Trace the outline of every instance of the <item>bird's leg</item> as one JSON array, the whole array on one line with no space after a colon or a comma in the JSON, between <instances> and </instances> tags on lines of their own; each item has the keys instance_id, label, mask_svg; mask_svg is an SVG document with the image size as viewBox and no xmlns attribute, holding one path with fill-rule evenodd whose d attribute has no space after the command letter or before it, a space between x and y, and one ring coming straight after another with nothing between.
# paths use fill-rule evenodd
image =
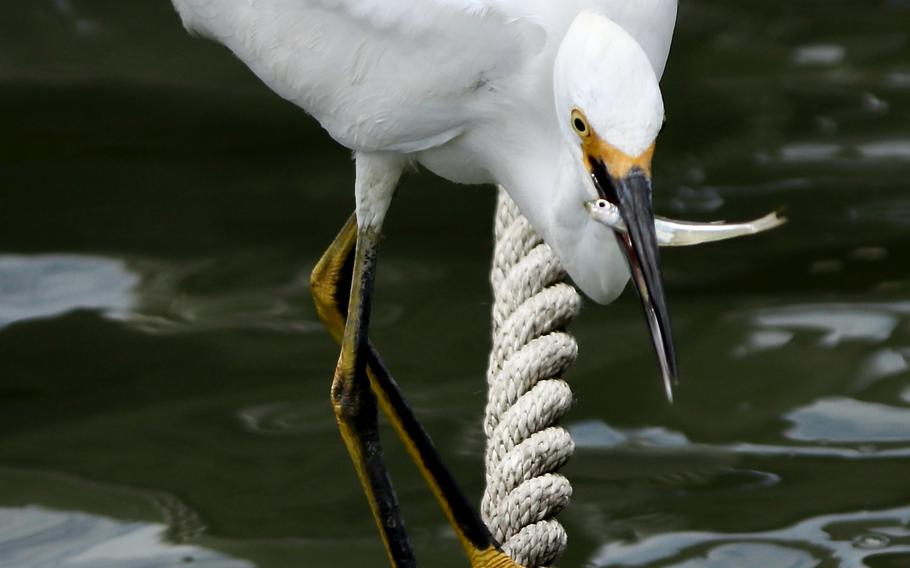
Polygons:
<instances>
[{"instance_id":1,"label":"bird's leg","mask_svg":"<svg viewBox=\"0 0 910 568\"><path fill-rule=\"evenodd\" d=\"M377 417L377 400L366 372L368 347L367 338L371 291L373 283L377 235L370 230L358 231L352 267L350 294L346 321L341 338L341 353L336 368L331 391L331 400L341 434L353 462L384 543L392 566L396 568L416 567L416 563L400 511L397 498L385 465L379 437Z\"/></svg>"},{"instance_id":2,"label":"bird's leg","mask_svg":"<svg viewBox=\"0 0 910 568\"><path fill-rule=\"evenodd\" d=\"M513 568L519 566L498 549L490 534L446 467L428 435L405 400L398 386L384 365L371 343L366 341L366 371L371 387L383 409L436 498L463 546L473 568ZM311 279L311 288L320 318L337 341L341 341L345 330L344 313L348 312L348 292L355 264L354 256L357 239L356 217L352 216L316 266Z\"/></svg>"},{"instance_id":3,"label":"bird's leg","mask_svg":"<svg viewBox=\"0 0 910 568\"><path fill-rule=\"evenodd\" d=\"M367 375L368 330L378 242L382 220L401 171L383 167L384 161L357 157L357 197L359 203L364 193L372 191L373 217L350 221L316 267L312 277L312 290L320 316L342 347L331 387L331 400L340 432L367 498L391 564L395 568L416 568L416 562L401 515L397 497L386 467L379 438L377 401ZM340 309L346 288L349 294L346 304L346 317L342 321L341 310L330 311L326 307L336 304ZM377 186L376 181L386 182Z\"/></svg>"}]
</instances>

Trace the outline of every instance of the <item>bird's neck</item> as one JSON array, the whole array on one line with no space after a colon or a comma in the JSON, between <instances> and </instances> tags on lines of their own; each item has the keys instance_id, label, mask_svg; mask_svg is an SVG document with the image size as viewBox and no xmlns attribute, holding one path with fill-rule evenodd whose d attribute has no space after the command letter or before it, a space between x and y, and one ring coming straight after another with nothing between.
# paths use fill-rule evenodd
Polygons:
<instances>
[{"instance_id":1,"label":"bird's neck","mask_svg":"<svg viewBox=\"0 0 910 568\"><path fill-rule=\"evenodd\" d=\"M570 152L557 142L553 143L555 137L551 135L534 144L524 145L511 151L517 154L508 159L500 159L495 177L500 185L504 188L540 236L549 243L556 214L564 204L560 203L567 198L565 188L572 184L572 180L567 179L567 175L570 171Z\"/></svg>"},{"instance_id":2,"label":"bird's neck","mask_svg":"<svg viewBox=\"0 0 910 568\"><path fill-rule=\"evenodd\" d=\"M599 223L593 222L585 208L585 202L596 199L597 195L590 180L585 179L585 173L581 165L581 155L555 137L556 144L549 148L532 149L503 168L497 180L508 192L540 237L551 247L574 282L587 296L600 303L609 303L622 291L628 279L628 270L612 231Z\"/></svg>"}]
</instances>

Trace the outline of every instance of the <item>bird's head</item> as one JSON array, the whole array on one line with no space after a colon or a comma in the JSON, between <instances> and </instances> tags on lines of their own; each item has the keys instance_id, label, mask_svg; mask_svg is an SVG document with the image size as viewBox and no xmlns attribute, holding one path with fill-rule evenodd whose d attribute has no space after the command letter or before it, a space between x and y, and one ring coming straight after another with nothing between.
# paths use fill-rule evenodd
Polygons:
<instances>
[{"instance_id":1,"label":"bird's head","mask_svg":"<svg viewBox=\"0 0 910 568\"><path fill-rule=\"evenodd\" d=\"M652 210L651 164L657 137L664 122L664 107L657 77L647 56L637 42L615 23L599 14L582 13L575 20L561 44L554 69L556 111L569 157L564 167L574 170L568 199L561 200L560 207L584 209L586 202L593 198L604 199L616 205L629 233L599 234L600 243L587 243L588 248L619 249L626 262L642 303L661 369L668 397L672 398L672 388L677 376L675 352L662 279L660 258ZM581 288L597 300L599 291L593 283L587 291L585 277L595 273L590 267L578 266L580 257L575 254L576 266L566 266ZM601 262L606 256L588 251L584 263ZM587 224L590 219L572 214Z\"/></svg>"}]
</instances>

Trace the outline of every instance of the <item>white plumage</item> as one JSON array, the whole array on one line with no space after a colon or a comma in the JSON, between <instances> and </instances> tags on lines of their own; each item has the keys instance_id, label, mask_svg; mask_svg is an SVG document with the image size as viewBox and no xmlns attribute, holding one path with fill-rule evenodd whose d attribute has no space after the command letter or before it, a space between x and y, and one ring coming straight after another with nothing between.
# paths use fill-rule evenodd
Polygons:
<instances>
[{"instance_id":1,"label":"white plumage","mask_svg":"<svg viewBox=\"0 0 910 568\"><path fill-rule=\"evenodd\" d=\"M417 162L441 176L459 183L495 183L503 185L535 228L554 249L580 288L597 302L609 302L623 290L630 272L611 231L590 218L583 204L597 195L568 122L573 106L583 109L593 128L613 146L633 156L652 145L664 116L657 82L667 58L676 17L676 0L173 0L187 28L225 44L273 90L314 116L334 139L357 153L359 174L396 177L404 163ZM358 213L380 222L391 193L373 195L358 181Z\"/></svg>"},{"instance_id":2,"label":"white plumage","mask_svg":"<svg viewBox=\"0 0 910 568\"><path fill-rule=\"evenodd\" d=\"M272 89L314 116L335 140L355 152L356 227L348 222L315 269L310 283L320 316L342 343L332 385L332 404L344 439L361 479L393 566L415 566L376 436L376 391L384 392L385 410L409 445L475 567L516 566L498 550L488 529L473 513L385 371L369 355L368 326L379 232L405 165L416 163L456 183L494 183L503 187L583 292L600 303L612 301L632 276L639 293L669 399L678 371L663 287L651 199L651 164L665 112L658 82L668 55L678 0L173 0L187 28L226 45ZM599 197L616 209L621 219L599 219L589 207ZM345 265L350 267L349 300L342 309L337 296L346 290Z\"/></svg>"}]
</instances>

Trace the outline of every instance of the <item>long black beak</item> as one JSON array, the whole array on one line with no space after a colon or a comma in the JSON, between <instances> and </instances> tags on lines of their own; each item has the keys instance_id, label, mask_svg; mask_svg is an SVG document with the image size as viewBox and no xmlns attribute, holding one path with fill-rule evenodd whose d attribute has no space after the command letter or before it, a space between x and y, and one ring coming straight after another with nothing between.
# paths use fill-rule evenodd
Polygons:
<instances>
[{"instance_id":1,"label":"long black beak","mask_svg":"<svg viewBox=\"0 0 910 568\"><path fill-rule=\"evenodd\" d=\"M673 387L678 384L678 369L670 319L664 292L659 249L656 236L652 206L652 187L650 176L638 167L632 168L624 177L617 179L612 177L601 162L593 162L593 177L600 196L618 207L629 233L616 232L616 237L626 255L634 283L642 304L654 347L659 363L668 401L673 402Z\"/></svg>"}]
</instances>

